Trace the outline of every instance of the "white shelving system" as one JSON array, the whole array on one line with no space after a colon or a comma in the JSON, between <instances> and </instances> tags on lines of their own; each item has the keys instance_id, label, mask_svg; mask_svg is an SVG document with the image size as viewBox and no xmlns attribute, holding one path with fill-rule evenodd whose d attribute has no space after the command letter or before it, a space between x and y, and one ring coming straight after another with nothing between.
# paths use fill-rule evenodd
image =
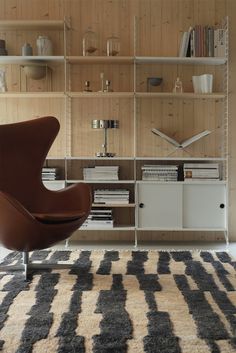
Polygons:
<instances>
[{"instance_id":1,"label":"white shelving system","mask_svg":"<svg viewBox=\"0 0 236 353\"><path fill-rule=\"evenodd\" d=\"M62 164L64 164L64 180L44 183L47 187L55 189L73 183L84 182L81 171L86 162L93 165L105 163L105 165L126 163L131 178L124 178L118 181L103 181L89 182L93 187L95 183L112 187L129 187L132 193L130 204L118 205L99 205L99 207L106 207L129 210L133 212L131 223L123 226L119 224L112 229L101 229L105 231L129 231L134 235L134 246L138 245L138 233L145 231L215 231L224 232L226 244L228 244L228 113L228 19L225 20L224 27L226 31L226 50L225 57L208 58L203 57L191 58L169 57L148 57L136 55L136 44L133 56L118 56L114 57L100 56L71 56L67 54L68 41L67 32L70 28L70 22L67 18L61 21L0 21L0 30L61 30L64 34L63 55L46 57L34 56L30 57L12 56L0 56L0 65L13 64L20 65L33 64L48 65L52 63L64 64L64 88L59 92L8 92L0 94L0 98L63 98L65 105L65 125L64 130L66 134L66 155L61 157ZM222 137L225 146L220 157L200 156L185 157L159 156L140 156L137 150L137 120L139 115L138 106L139 100L152 99L158 100L166 98L184 100L220 100L224 106L223 131ZM71 149L71 99L91 99L130 99L133 103L133 124L134 145L132 156L108 158L102 158L78 156L72 156ZM175 94L171 92L138 92L137 87L137 70L140 65L153 65L153 64L176 65L190 65L194 66L205 65L219 66L224 68L223 76L224 84L223 91L209 94L197 94L189 92ZM101 64L108 65L123 64L133 66L133 90L126 92L90 92L72 91L71 86L71 65L91 65ZM150 182L141 180L141 165L148 162L153 163L172 163L177 162L182 164L186 161L193 162L216 162L221 164L223 169L222 180L213 182L188 182L184 181L172 182ZM71 177L69 165L75 162L81 163L79 175ZM208 203L208 214L202 212L204 203ZM52 158L51 163L56 159ZM135 40L137 35L135 30ZM97 208L97 204L92 205Z\"/></svg>"}]
</instances>

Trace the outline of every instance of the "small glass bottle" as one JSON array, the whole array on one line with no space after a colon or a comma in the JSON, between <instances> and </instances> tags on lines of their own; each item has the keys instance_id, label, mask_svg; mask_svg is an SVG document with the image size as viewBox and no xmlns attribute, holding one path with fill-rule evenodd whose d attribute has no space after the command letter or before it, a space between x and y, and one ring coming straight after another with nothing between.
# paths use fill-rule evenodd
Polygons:
<instances>
[{"instance_id":1,"label":"small glass bottle","mask_svg":"<svg viewBox=\"0 0 236 353\"><path fill-rule=\"evenodd\" d=\"M115 36L112 36L107 39L107 56L117 56L115 55L119 54L120 50L120 42L119 38Z\"/></svg>"},{"instance_id":2,"label":"small glass bottle","mask_svg":"<svg viewBox=\"0 0 236 353\"><path fill-rule=\"evenodd\" d=\"M97 51L98 43L97 37L95 32L94 32L90 29L88 29L85 33L83 37L82 46L83 44L83 56L86 56L94 54Z\"/></svg>"},{"instance_id":3,"label":"small glass bottle","mask_svg":"<svg viewBox=\"0 0 236 353\"><path fill-rule=\"evenodd\" d=\"M114 92L113 91L111 88L111 81L110 80L106 80L105 83L106 88L105 88L104 92L108 92L106 93L110 92Z\"/></svg>"},{"instance_id":4,"label":"small glass bottle","mask_svg":"<svg viewBox=\"0 0 236 353\"><path fill-rule=\"evenodd\" d=\"M84 92L92 92L92 90L90 88L90 81L85 81L85 85Z\"/></svg>"},{"instance_id":5,"label":"small glass bottle","mask_svg":"<svg viewBox=\"0 0 236 353\"><path fill-rule=\"evenodd\" d=\"M178 79L176 79L173 91L173 93L183 93L182 81L181 81L179 77L176 78Z\"/></svg>"}]
</instances>

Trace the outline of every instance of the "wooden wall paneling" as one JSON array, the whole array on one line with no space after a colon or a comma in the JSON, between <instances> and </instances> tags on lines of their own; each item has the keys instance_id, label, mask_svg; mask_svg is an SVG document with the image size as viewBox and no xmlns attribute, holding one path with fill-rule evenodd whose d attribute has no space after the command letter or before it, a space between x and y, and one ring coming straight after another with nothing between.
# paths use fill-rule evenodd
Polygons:
<instances>
[{"instance_id":1,"label":"wooden wall paneling","mask_svg":"<svg viewBox=\"0 0 236 353\"><path fill-rule=\"evenodd\" d=\"M69 35L67 39L67 55L82 55L82 45L81 24L81 19L82 15L80 9L80 5L78 1L79 0L71 0L69 1L65 1L64 5L65 7L64 12L66 16L70 18L71 23L71 27Z\"/></svg>"},{"instance_id":2,"label":"wooden wall paneling","mask_svg":"<svg viewBox=\"0 0 236 353\"><path fill-rule=\"evenodd\" d=\"M0 16L1 16L0 18L3 19L7 18L8 19L16 19L20 14L19 8L17 5L18 1L16 0L11 0L7 1L5 0L1 0L0 3L0 9L1 7Z\"/></svg>"},{"instance_id":3,"label":"wooden wall paneling","mask_svg":"<svg viewBox=\"0 0 236 353\"><path fill-rule=\"evenodd\" d=\"M178 51L179 49L178 45L179 39L178 16L179 16L178 10L178 6L176 6L176 2L174 2L171 0L164 0L162 3L162 24L161 28L163 41L162 39L162 55L165 56L178 56Z\"/></svg>"},{"instance_id":4,"label":"wooden wall paneling","mask_svg":"<svg viewBox=\"0 0 236 353\"><path fill-rule=\"evenodd\" d=\"M106 98L100 99L94 98L72 99L72 156L94 156L96 152L100 152L103 141L103 130L91 129L91 121L94 119L115 119L119 120L119 129L110 129L108 132L108 144L109 152L115 152L117 156L123 157L132 156L134 155L133 146L133 100L128 98L117 99L113 98L113 99Z\"/></svg>"},{"instance_id":5,"label":"wooden wall paneling","mask_svg":"<svg viewBox=\"0 0 236 353\"><path fill-rule=\"evenodd\" d=\"M114 208L113 211L114 221L114 225L117 226L127 226L127 227L136 225L135 224L134 217L134 209L132 208Z\"/></svg>"},{"instance_id":6,"label":"wooden wall paneling","mask_svg":"<svg viewBox=\"0 0 236 353\"><path fill-rule=\"evenodd\" d=\"M72 241L80 241L78 242L82 244L85 243L90 243L98 242L103 243L101 242L118 244L122 243L125 244L125 243L132 244L134 243L134 232L132 231L104 231L100 230L94 231L85 231L81 230L76 232L75 232L70 239Z\"/></svg>"},{"instance_id":7,"label":"wooden wall paneling","mask_svg":"<svg viewBox=\"0 0 236 353\"><path fill-rule=\"evenodd\" d=\"M211 24L213 25L215 21L214 17L215 13L215 0L206 0L208 1L202 0L199 0L193 4L197 3L196 9L196 11L194 7L194 17L197 22L195 23L197 24L204 25Z\"/></svg>"},{"instance_id":8,"label":"wooden wall paneling","mask_svg":"<svg viewBox=\"0 0 236 353\"><path fill-rule=\"evenodd\" d=\"M64 121L65 117L64 112L64 103L63 99L51 98L40 99L34 98L9 98L5 99L0 99L0 123L3 124L8 123L12 123L31 119L43 116L53 116L57 117L60 123L61 127L60 131L51 149L50 148L49 156L54 157L63 157L65 154L65 140Z\"/></svg>"},{"instance_id":9,"label":"wooden wall paneling","mask_svg":"<svg viewBox=\"0 0 236 353\"><path fill-rule=\"evenodd\" d=\"M215 0L215 23L217 24L221 24L223 19L227 16L233 17L234 14L230 12L227 10L227 6L228 0L224 1L226 0ZM229 0L230 1L232 0Z\"/></svg>"},{"instance_id":10,"label":"wooden wall paneling","mask_svg":"<svg viewBox=\"0 0 236 353\"><path fill-rule=\"evenodd\" d=\"M48 19L46 18L53 19L59 19L63 18L64 12L64 6L67 1L63 0L49 0L51 1L45 0L1 0L0 3L1 12L0 15L0 19Z\"/></svg>"},{"instance_id":11,"label":"wooden wall paneling","mask_svg":"<svg viewBox=\"0 0 236 353\"><path fill-rule=\"evenodd\" d=\"M192 2L188 0L181 0L177 2L176 5L178 8L178 29L177 29L179 33L178 38L178 49L180 46L181 40L183 32L188 31L190 27L193 27L194 25L194 14Z\"/></svg>"},{"instance_id":12,"label":"wooden wall paneling","mask_svg":"<svg viewBox=\"0 0 236 353\"><path fill-rule=\"evenodd\" d=\"M162 41L163 41L161 28L162 20L162 0L139 0L139 14L137 24L137 55L144 56L160 56L162 48Z\"/></svg>"},{"instance_id":13,"label":"wooden wall paneling","mask_svg":"<svg viewBox=\"0 0 236 353\"><path fill-rule=\"evenodd\" d=\"M183 127L184 135L185 137L189 137L192 136L194 129L194 105L192 100L183 100ZM189 147L185 150L189 151ZM185 155L186 157L188 156L186 155Z\"/></svg>"},{"instance_id":14,"label":"wooden wall paneling","mask_svg":"<svg viewBox=\"0 0 236 353\"><path fill-rule=\"evenodd\" d=\"M207 114L206 108L209 104L211 110L213 108L213 115L215 111L214 106L214 102L205 100L194 100L194 128L192 132L192 135L199 133L204 130L208 128L213 132L209 135L194 143L189 147L189 151L193 152L193 156L206 157L221 157L217 153L216 149L212 147L215 146L215 142L216 136L215 132L217 124L216 125L215 119L211 120L209 116L205 115Z\"/></svg>"},{"instance_id":15,"label":"wooden wall paneling","mask_svg":"<svg viewBox=\"0 0 236 353\"><path fill-rule=\"evenodd\" d=\"M195 242L204 241L220 242L224 241L224 235L220 232L192 232L188 231L180 232L155 231L141 231L139 232L138 233L138 243L141 245L147 243L152 242L156 243L157 241L164 242L186 242L190 241L192 242L197 241Z\"/></svg>"},{"instance_id":16,"label":"wooden wall paneling","mask_svg":"<svg viewBox=\"0 0 236 353\"><path fill-rule=\"evenodd\" d=\"M138 157L152 156L151 152L156 153L157 149L161 149L161 141L155 138L154 134L151 133L151 128L158 127L159 121L157 117L161 114L162 106L162 101L160 100L149 99L139 98L137 104L138 104L137 123L137 134L136 138L137 154ZM153 111L155 108L155 117L153 117Z\"/></svg>"}]
</instances>

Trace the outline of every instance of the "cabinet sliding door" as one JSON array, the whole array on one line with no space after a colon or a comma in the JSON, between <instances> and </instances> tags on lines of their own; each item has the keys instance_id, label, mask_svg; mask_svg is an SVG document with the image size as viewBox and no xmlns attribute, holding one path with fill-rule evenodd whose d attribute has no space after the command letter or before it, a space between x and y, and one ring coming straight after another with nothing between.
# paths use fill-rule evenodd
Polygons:
<instances>
[{"instance_id":1,"label":"cabinet sliding door","mask_svg":"<svg viewBox=\"0 0 236 353\"><path fill-rule=\"evenodd\" d=\"M164 183L157 184L151 183L143 183L138 185L139 210L138 225L139 228L155 228L159 229L182 228L182 205L183 185Z\"/></svg>"}]
</instances>

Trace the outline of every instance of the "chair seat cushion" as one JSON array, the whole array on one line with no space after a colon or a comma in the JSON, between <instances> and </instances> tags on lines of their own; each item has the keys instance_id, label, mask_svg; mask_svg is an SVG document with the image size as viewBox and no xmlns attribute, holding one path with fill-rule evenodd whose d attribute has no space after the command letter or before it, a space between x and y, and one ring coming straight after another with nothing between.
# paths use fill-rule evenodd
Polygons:
<instances>
[{"instance_id":1,"label":"chair seat cushion","mask_svg":"<svg viewBox=\"0 0 236 353\"><path fill-rule=\"evenodd\" d=\"M33 216L38 220L42 222L49 223L56 223L67 222L82 218L84 215L85 217L85 212L79 211L67 211L69 212L53 213L32 213Z\"/></svg>"}]
</instances>

